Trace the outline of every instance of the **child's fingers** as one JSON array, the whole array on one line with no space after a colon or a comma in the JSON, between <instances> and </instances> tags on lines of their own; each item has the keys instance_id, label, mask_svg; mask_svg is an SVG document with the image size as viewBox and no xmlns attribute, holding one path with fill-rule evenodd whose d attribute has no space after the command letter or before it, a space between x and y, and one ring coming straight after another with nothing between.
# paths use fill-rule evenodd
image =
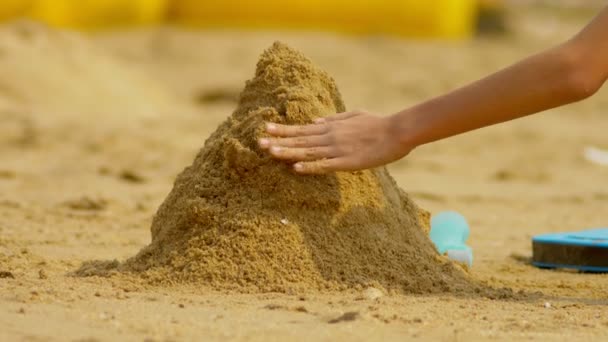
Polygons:
<instances>
[{"instance_id":1,"label":"child's fingers","mask_svg":"<svg viewBox=\"0 0 608 342\"><path fill-rule=\"evenodd\" d=\"M270 134L274 136L287 137L293 137L315 135L320 135L326 133L328 129L327 125L321 124L314 124L299 126L293 125L285 125L273 123L266 123L266 131Z\"/></svg>"},{"instance_id":2,"label":"child's fingers","mask_svg":"<svg viewBox=\"0 0 608 342\"><path fill-rule=\"evenodd\" d=\"M276 146L292 148L323 146L329 145L330 140L328 136L324 135L316 135L312 136L307 136L284 138L263 138L259 139L259 146L264 149L268 149L272 146Z\"/></svg>"},{"instance_id":3,"label":"child's fingers","mask_svg":"<svg viewBox=\"0 0 608 342\"><path fill-rule=\"evenodd\" d=\"M288 148L277 146L273 146L269 149L272 156L278 159L293 161L312 161L327 158L333 157L333 149L329 147L325 146L319 147L297 148Z\"/></svg>"},{"instance_id":4,"label":"child's fingers","mask_svg":"<svg viewBox=\"0 0 608 342\"><path fill-rule=\"evenodd\" d=\"M343 170L343 158L332 158L330 159L324 159L312 161L304 162L299 162L294 165L294 169L297 173L304 174L323 174L335 171Z\"/></svg>"},{"instance_id":5,"label":"child's fingers","mask_svg":"<svg viewBox=\"0 0 608 342\"><path fill-rule=\"evenodd\" d=\"M318 124L328 122L342 120L350 118L354 116L359 115L357 112L342 112L344 113L340 113L329 116L328 117L318 118L313 121Z\"/></svg>"}]
</instances>

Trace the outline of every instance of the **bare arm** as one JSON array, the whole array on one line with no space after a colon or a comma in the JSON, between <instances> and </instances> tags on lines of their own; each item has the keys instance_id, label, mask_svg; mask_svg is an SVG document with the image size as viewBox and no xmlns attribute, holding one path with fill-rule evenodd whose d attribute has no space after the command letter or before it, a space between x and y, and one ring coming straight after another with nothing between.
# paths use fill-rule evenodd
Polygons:
<instances>
[{"instance_id":1,"label":"bare arm","mask_svg":"<svg viewBox=\"0 0 608 342\"><path fill-rule=\"evenodd\" d=\"M396 122L403 120L403 124L412 126L402 138L405 143L423 144L479 128L514 119L587 98L599 89L608 76L608 9L605 9L589 26L571 40L561 45L526 59L492 75L443 96L438 97L397 114Z\"/></svg>"},{"instance_id":2,"label":"bare arm","mask_svg":"<svg viewBox=\"0 0 608 342\"><path fill-rule=\"evenodd\" d=\"M581 32L565 43L528 58L494 74L442 96L432 99L388 117L383 118L360 112L342 113L303 127L268 124L267 131L275 138L261 139L260 146L270 149L271 154L277 158L294 161L295 171L303 173L317 173L363 169L383 165L403 157L417 146L494 124L507 121L584 99L595 93L608 77L608 6Z\"/></svg>"}]
</instances>

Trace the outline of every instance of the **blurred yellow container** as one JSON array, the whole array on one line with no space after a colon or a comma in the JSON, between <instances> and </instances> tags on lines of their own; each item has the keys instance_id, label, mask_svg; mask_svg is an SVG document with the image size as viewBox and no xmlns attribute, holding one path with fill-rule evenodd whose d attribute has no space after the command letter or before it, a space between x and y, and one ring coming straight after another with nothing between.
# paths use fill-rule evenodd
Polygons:
<instances>
[{"instance_id":1,"label":"blurred yellow container","mask_svg":"<svg viewBox=\"0 0 608 342\"><path fill-rule=\"evenodd\" d=\"M169 0L35 0L28 13L31 18L42 21L54 26L65 27L90 29L121 26L155 24L163 21Z\"/></svg>"},{"instance_id":2,"label":"blurred yellow container","mask_svg":"<svg viewBox=\"0 0 608 342\"><path fill-rule=\"evenodd\" d=\"M0 20L4 20L19 17L25 15L27 11L33 0L0 0Z\"/></svg>"},{"instance_id":3,"label":"blurred yellow container","mask_svg":"<svg viewBox=\"0 0 608 342\"><path fill-rule=\"evenodd\" d=\"M171 11L174 19L179 23L198 26L227 28L236 27L245 28L306 29L329 30L367 34L384 33L418 37L463 38L469 37L474 31L477 0L300 0L225 0L221 1L205 0L173 0Z\"/></svg>"}]
</instances>

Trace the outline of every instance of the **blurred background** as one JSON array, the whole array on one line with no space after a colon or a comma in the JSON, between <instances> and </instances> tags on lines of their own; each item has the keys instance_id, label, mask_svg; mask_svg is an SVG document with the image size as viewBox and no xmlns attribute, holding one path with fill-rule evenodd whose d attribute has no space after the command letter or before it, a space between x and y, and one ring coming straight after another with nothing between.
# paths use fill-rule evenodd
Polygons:
<instances>
[{"instance_id":1,"label":"blurred background","mask_svg":"<svg viewBox=\"0 0 608 342\"><path fill-rule=\"evenodd\" d=\"M341 0L324 1L320 0L292 0L287 7L284 2L273 0L247 1L243 0L213 1L183 0L89 0L85 1L63 0L3 0L0 16L5 19L26 17L59 27L90 29L99 29L131 25L150 25L168 22L199 27L227 27L326 30L368 34L376 33L395 34L405 36L462 38L472 34L479 13L498 18L502 1L452 0L424 1L416 0L353 1Z\"/></svg>"},{"instance_id":2,"label":"blurred background","mask_svg":"<svg viewBox=\"0 0 608 342\"><path fill-rule=\"evenodd\" d=\"M82 29L103 29L130 26L172 23L191 26L225 28L230 27L323 30L368 34L392 34L411 37L428 37L461 38L470 36L475 30L503 30L504 0L443 0L431 1L409 0L356 1L338 0L327 1L317 0L292 0L287 7L284 2L273 0L246 1L242 0L215 1L181 0L132 0L128 1L112 0L4 0L0 6L0 19L30 18L53 26ZM545 5L554 5L558 2L572 5L579 3L575 1L544 1ZM597 1L584 1L585 5Z\"/></svg>"},{"instance_id":3,"label":"blurred background","mask_svg":"<svg viewBox=\"0 0 608 342\"><path fill-rule=\"evenodd\" d=\"M480 78L531 54L568 39L594 17L604 1L528 0L293 0L288 2L275 0L1 0L0 9L0 212L7 223L0 233L51 258L83 260L127 257L148 241L149 220L170 189L174 178L190 162L209 134L233 111L245 81L252 77L259 54L278 39L301 51L334 77L349 109L362 108L382 115L392 113ZM589 101L425 146L389 167L397 182L425 208L432 211L453 208L468 216L473 227L472 244L477 249L482 270L515 251L527 254L532 233L605 225L601 216L608 194L597 186L598 179L607 175L607 168L586 161L582 152L588 147L608 148L605 131L605 90ZM494 248L498 244L509 244L509 249Z\"/></svg>"},{"instance_id":4,"label":"blurred background","mask_svg":"<svg viewBox=\"0 0 608 342\"><path fill-rule=\"evenodd\" d=\"M392 34L409 37L465 38L474 32L501 31L505 29L504 17L507 6L535 5L545 7L561 7L567 10L582 8L596 8L602 1L592 0L581 1L571 0L449 0L424 1L418 0L364 0L358 1L336 0L327 1L317 0L292 0L288 6L277 0L259 0L255 1L229 0L220 2L201 0L87 0L83 1L69 0L4 0L0 6L0 19L28 18L46 23L53 26L88 30L143 25L154 25L166 23L201 27L230 28L263 28L323 30L368 34Z\"/></svg>"},{"instance_id":5,"label":"blurred background","mask_svg":"<svg viewBox=\"0 0 608 342\"><path fill-rule=\"evenodd\" d=\"M259 54L278 39L297 49L334 77L348 109L362 108L381 115L390 114L466 84L571 37L589 22L606 2L597 0L290 0L0 0L0 265L37 275L42 262L50 274L64 275L86 260L128 258L148 243L150 220L172 186L175 176L190 163L210 133L233 112L245 81L253 76ZM579 298L604 297L608 287L606 278L581 281L576 274L541 272L520 261L530 255L530 237L534 234L606 226L608 168L584 157L589 147L608 150L606 124L607 91L603 91L584 102L424 146L389 167L394 178L422 207L434 212L449 209L460 211L471 223L471 244L475 252L474 274L489 284ZM558 332L565 323L559 320L541 329ZM25 282L22 289L27 295L31 286ZM519 330L507 325L506 333ZM588 333L588 325L577 325Z\"/></svg>"}]
</instances>

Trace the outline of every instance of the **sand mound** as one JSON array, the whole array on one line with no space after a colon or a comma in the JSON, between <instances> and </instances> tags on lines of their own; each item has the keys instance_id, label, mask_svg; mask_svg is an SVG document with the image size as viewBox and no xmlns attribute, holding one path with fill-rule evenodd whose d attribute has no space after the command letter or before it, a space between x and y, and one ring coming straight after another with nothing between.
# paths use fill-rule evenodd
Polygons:
<instances>
[{"instance_id":1,"label":"sand mound","mask_svg":"<svg viewBox=\"0 0 608 342\"><path fill-rule=\"evenodd\" d=\"M263 133L263 121L297 124L309 123L314 118L345 110L334 80L299 53L280 43L275 43L259 60L254 78L247 83L235 112L210 136L192 164L177 177L173 189L159 209L152 224L152 242L137 255L118 267L124 271L142 272L146 278L163 283L195 282L219 289L235 289L239 291L274 291L342 289L373 285L400 292L419 293L473 290L463 272L436 253L424 229L419 209L395 183L385 168L359 172L338 173L320 176L301 176L293 173L289 165L273 160L258 148L256 141ZM87 274L92 273L89 265L80 270Z\"/></svg>"}]
</instances>

